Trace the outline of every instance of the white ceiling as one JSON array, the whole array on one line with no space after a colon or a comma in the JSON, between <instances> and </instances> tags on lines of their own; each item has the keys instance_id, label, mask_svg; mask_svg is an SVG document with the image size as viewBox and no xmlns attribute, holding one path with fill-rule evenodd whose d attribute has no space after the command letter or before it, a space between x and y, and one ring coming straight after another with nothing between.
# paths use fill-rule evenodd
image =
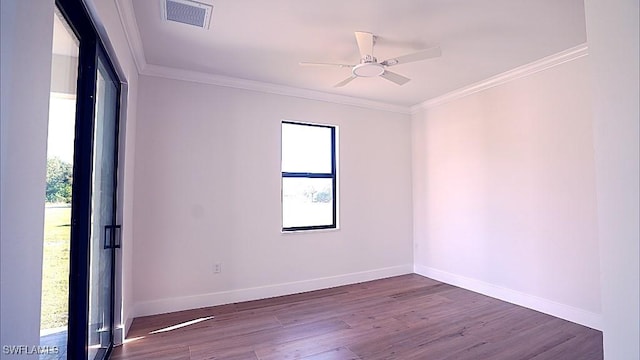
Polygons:
<instances>
[{"instance_id":1,"label":"white ceiling","mask_svg":"<svg viewBox=\"0 0 640 360\"><path fill-rule=\"evenodd\" d=\"M214 6L211 24L208 30L173 22L162 21L161 0L119 0L131 3L121 6L121 12L130 38L142 40L137 53L139 63L162 67L166 72L178 69L342 95L402 106L411 106L586 42L583 0L331 0L313 1L291 0L198 0ZM380 78L358 78L341 89L332 86L350 75L349 68L301 67L298 62L307 61L355 64L360 60L353 31L368 31L378 36L374 54L380 61L409 53L434 45L442 47L442 57L414 63L394 66L392 70L413 80L400 86ZM133 9L134 14L122 14Z\"/></svg>"}]
</instances>

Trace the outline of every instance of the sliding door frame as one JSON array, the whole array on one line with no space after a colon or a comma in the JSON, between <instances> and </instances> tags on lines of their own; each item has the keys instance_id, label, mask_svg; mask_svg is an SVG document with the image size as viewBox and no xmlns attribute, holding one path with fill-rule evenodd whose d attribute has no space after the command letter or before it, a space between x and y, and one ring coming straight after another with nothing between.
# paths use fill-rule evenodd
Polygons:
<instances>
[{"instance_id":1,"label":"sliding door frame","mask_svg":"<svg viewBox=\"0 0 640 360\"><path fill-rule=\"evenodd\" d=\"M79 52L74 155L72 195L70 258L68 337L67 359L87 359L88 353L90 247L92 213L92 187L93 155L96 95L97 67L99 56L117 82L117 100L115 112L117 117L115 133L114 166L114 219L117 214L118 144L120 116L120 99L122 92L122 82L115 69L82 0L56 0L56 6L65 18L80 42ZM115 275L115 249L111 250L112 267L111 276L111 304L110 345L103 357L108 358L114 343Z\"/></svg>"}]
</instances>

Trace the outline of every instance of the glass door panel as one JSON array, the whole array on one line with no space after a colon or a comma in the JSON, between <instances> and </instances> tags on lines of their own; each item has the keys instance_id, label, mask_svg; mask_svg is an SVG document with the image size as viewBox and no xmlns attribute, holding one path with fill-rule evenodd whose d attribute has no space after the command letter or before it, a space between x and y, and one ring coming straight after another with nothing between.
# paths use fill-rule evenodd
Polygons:
<instances>
[{"instance_id":1,"label":"glass door panel","mask_svg":"<svg viewBox=\"0 0 640 360\"><path fill-rule=\"evenodd\" d=\"M76 85L78 73L79 41L62 14L56 9L54 16L51 78L47 148L47 159L43 261L40 342L43 349L42 358L65 359L66 355L68 328L69 268L70 264L71 211L72 195L76 106Z\"/></svg>"},{"instance_id":2,"label":"glass door panel","mask_svg":"<svg viewBox=\"0 0 640 360\"><path fill-rule=\"evenodd\" d=\"M116 186L116 170L118 94L119 85L103 60L98 55L97 80L96 84L92 182L91 231L89 252L90 260L89 283L88 344L88 359L104 359L112 345L113 337L113 310L114 264L116 243L119 235L119 227L115 226Z\"/></svg>"}]
</instances>

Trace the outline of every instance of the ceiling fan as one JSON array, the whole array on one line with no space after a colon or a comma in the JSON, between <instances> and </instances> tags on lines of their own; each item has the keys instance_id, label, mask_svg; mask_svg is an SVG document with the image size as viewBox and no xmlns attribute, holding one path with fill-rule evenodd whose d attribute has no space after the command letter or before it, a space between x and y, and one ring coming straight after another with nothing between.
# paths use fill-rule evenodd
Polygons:
<instances>
[{"instance_id":1,"label":"ceiling fan","mask_svg":"<svg viewBox=\"0 0 640 360\"><path fill-rule=\"evenodd\" d=\"M437 46L406 55L388 59L380 62L373 55L373 49L375 44L376 36L368 32L355 32L355 35L361 58L360 63L354 65L344 64L300 62L300 65L307 66L335 66L343 68L351 68L352 75L346 79L334 85L334 87L342 87L358 77L374 77L378 76L390 81L399 85L403 85L411 80L399 74L387 70L388 67L418 61L424 60L441 56L441 48Z\"/></svg>"}]
</instances>

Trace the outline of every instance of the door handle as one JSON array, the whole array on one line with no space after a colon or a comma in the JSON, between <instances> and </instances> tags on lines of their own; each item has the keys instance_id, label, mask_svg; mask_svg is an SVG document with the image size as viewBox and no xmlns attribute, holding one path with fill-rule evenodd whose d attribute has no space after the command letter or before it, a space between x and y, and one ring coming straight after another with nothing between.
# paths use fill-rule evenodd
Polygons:
<instances>
[{"instance_id":1,"label":"door handle","mask_svg":"<svg viewBox=\"0 0 640 360\"><path fill-rule=\"evenodd\" d=\"M103 249L120 248L121 246L120 236L121 230L121 225L106 225L104 228L104 242Z\"/></svg>"},{"instance_id":2,"label":"door handle","mask_svg":"<svg viewBox=\"0 0 640 360\"><path fill-rule=\"evenodd\" d=\"M121 248L121 225L114 225L114 235L113 248Z\"/></svg>"}]
</instances>

